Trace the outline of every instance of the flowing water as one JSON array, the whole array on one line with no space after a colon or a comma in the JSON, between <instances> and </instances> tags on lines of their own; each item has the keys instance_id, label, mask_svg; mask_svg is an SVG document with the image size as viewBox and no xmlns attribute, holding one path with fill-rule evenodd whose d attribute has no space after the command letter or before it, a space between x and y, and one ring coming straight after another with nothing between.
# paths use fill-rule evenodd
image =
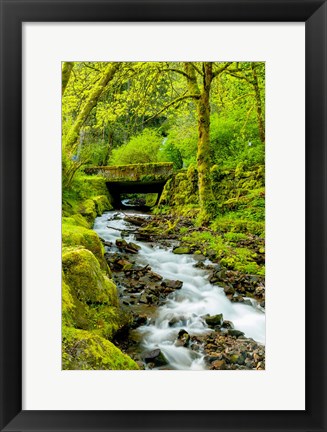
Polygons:
<instances>
[{"instance_id":1,"label":"flowing water","mask_svg":"<svg viewBox=\"0 0 327 432\"><path fill-rule=\"evenodd\" d=\"M134 235L124 238L138 244L141 248L137 256L137 263L141 265L149 264L152 270L167 279L184 281L182 288L169 295L164 304L157 309L155 318L148 324L137 329L142 339L142 347L145 352L159 348L169 362L170 369L189 370L201 370L206 369L204 355L191 349L175 345L178 332L182 329L186 330L190 335L202 335L212 332L201 317L206 314L213 315L222 313L225 320L232 321L236 329L243 331L246 337L252 338L256 341L265 344L265 314L252 299L253 306L229 302L222 288L209 283L207 271L194 267L196 261L189 255L183 255L173 254L171 250L159 246L134 240ZM135 228L123 220L123 213L117 213L121 219L113 219L115 212L108 212L95 219L94 229L101 238L114 244L116 239L121 237L121 230ZM128 211L129 215L137 213ZM116 229L108 228L109 225ZM174 325L170 325L173 319Z\"/></svg>"}]
</instances>

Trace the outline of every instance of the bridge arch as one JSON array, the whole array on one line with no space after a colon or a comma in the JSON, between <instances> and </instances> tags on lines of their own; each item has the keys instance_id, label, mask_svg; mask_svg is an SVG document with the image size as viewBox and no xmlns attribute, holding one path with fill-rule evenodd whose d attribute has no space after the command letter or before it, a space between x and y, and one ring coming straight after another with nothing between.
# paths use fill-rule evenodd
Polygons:
<instances>
[{"instance_id":1,"label":"bridge arch","mask_svg":"<svg viewBox=\"0 0 327 432\"><path fill-rule=\"evenodd\" d=\"M122 207L121 198L121 194L144 193L158 193L157 203L158 202L162 193L164 186L168 180L173 174L173 163L148 163L146 164L135 164L108 166L94 167L85 169L86 174L97 174L102 176L105 178L108 190L113 200L113 204L116 209Z\"/></svg>"}]
</instances>

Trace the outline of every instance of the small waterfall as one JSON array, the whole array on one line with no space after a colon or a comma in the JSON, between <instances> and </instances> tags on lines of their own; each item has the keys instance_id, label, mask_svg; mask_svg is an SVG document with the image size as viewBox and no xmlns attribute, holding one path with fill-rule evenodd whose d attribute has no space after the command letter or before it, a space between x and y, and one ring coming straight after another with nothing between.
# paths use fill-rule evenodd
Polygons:
<instances>
[{"instance_id":1,"label":"small waterfall","mask_svg":"<svg viewBox=\"0 0 327 432\"><path fill-rule=\"evenodd\" d=\"M134 236L132 235L125 239L137 243L141 248L137 257L137 263L141 265L149 264L153 271L168 279L183 281L182 288L170 294L163 305L158 307L155 318L151 320L149 324L142 326L137 329L142 337L142 345L145 351L150 351L159 348L169 362L171 369L190 370L202 370L206 368L203 354L191 349L175 345L176 338L180 330L185 330L192 336L207 334L212 331L201 317L206 314L213 315L222 313L225 319L233 322L236 329L241 330L246 336L264 344L265 340L265 315L252 299L253 306L237 303L233 303L228 300L222 288L208 282L208 273L204 270L194 267L195 261L190 255L177 255L160 246L155 246L134 240ZM116 239L122 236L118 230L130 229L129 225L123 220L123 214L117 213L118 218L113 218L114 212L107 212L95 220L94 229L101 238L114 244ZM108 224L115 229L108 228ZM130 211L129 214L136 214Z\"/></svg>"}]
</instances>

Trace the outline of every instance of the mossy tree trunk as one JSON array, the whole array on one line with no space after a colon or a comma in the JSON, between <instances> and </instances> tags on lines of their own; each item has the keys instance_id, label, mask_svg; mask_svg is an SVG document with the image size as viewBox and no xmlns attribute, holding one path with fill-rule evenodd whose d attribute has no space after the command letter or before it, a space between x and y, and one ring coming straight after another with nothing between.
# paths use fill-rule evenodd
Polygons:
<instances>
[{"instance_id":1,"label":"mossy tree trunk","mask_svg":"<svg viewBox=\"0 0 327 432\"><path fill-rule=\"evenodd\" d=\"M212 164L211 157L210 126L210 92L213 79L222 73L232 63L225 63L213 70L214 63L210 62L202 62L202 70L193 63L187 62L184 64L185 76L187 77L189 92L199 96L195 98L197 109L198 135L197 156L198 184L199 198L201 210L209 216L212 210L211 206L214 200L214 195L212 189L210 170ZM202 85L199 87L197 79L199 74L202 79Z\"/></svg>"},{"instance_id":2,"label":"mossy tree trunk","mask_svg":"<svg viewBox=\"0 0 327 432\"><path fill-rule=\"evenodd\" d=\"M197 103L198 125L198 137L197 160L199 191L199 195L200 205L202 210L206 209L207 204L211 203L214 199L212 188L210 173L211 162L210 157L211 152L210 139L210 93L211 83L213 78L212 63L206 61L203 65L203 85L200 97Z\"/></svg>"},{"instance_id":3,"label":"mossy tree trunk","mask_svg":"<svg viewBox=\"0 0 327 432\"><path fill-rule=\"evenodd\" d=\"M62 95L64 95L65 90L69 81L70 77L74 64L73 62L63 62L62 67Z\"/></svg>"},{"instance_id":4,"label":"mossy tree trunk","mask_svg":"<svg viewBox=\"0 0 327 432\"><path fill-rule=\"evenodd\" d=\"M68 133L64 143L67 150L72 154L75 149L81 128L87 119L92 110L96 105L99 98L103 92L108 83L113 79L116 73L120 69L121 63L117 62L115 63L109 63L104 72L103 75L96 85L95 84L93 88L84 104L81 109L72 127Z\"/></svg>"},{"instance_id":5,"label":"mossy tree trunk","mask_svg":"<svg viewBox=\"0 0 327 432\"><path fill-rule=\"evenodd\" d=\"M114 77L122 64L117 62L115 63L109 63L104 72L103 75L94 86L76 118L74 123L67 135L63 139L63 154L65 154L65 163L63 163L62 178L63 187L69 187L77 170L87 161L79 160L73 160L72 156L76 150L78 142L80 131L92 110L96 105L100 97L107 85Z\"/></svg>"},{"instance_id":6,"label":"mossy tree trunk","mask_svg":"<svg viewBox=\"0 0 327 432\"><path fill-rule=\"evenodd\" d=\"M253 62L249 68L239 68L238 63L236 68L232 70L231 69L227 72L232 76L239 79L244 80L253 88L254 92L255 105L256 109L259 135L261 142L265 144L265 125L264 112L261 93L260 88L260 77L262 80L262 76L264 76L264 70L261 66L262 64L258 62Z\"/></svg>"},{"instance_id":7,"label":"mossy tree trunk","mask_svg":"<svg viewBox=\"0 0 327 432\"><path fill-rule=\"evenodd\" d=\"M264 144L265 142L265 124L262 111L262 106L261 97L258 78L257 72L255 66L252 62L251 66L252 70L253 78L252 84L254 89L256 102L257 117L258 121L258 126L260 139Z\"/></svg>"},{"instance_id":8,"label":"mossy tree trunk","mask_svg":"<svg viewBox=\"0 0 327 432\"><path fill-rule=\"evenodd\" d=\"M210 134L210 92L213 79L219 75L230 66L232 62L221 63L205 62L200 63L188 62L183 62L183 69L173 68L164 68L160 72L173 72L181 75L186 78L188 90L187 93L175 99L160 110L155 116L159 115L165 110L175 104L187 99L193 100L197 109L198 135L197 158L198 180L198 185L200 205L201 209L205 215L210 215L214 198L210 173L211 164L210 153L211 155ZM200 79L202 80L202 85L199 85Z\"/></svg>"}]
</instances>

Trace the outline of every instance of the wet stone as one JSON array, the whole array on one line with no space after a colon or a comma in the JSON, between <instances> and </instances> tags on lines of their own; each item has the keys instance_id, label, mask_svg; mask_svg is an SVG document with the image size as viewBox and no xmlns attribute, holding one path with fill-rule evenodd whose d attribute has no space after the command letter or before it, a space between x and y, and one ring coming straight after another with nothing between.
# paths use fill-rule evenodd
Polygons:
<instances>
[{"instance_id":1,"label":"wet stone","mask_svg":"<svg viewBox=\"0 0 327 432\"><path fill-rule=\"evenodd\" d=\"M221 326L221 325L223 322L223 314L218 314L213 316L207 315L206 315L203 317L208 326L213 328L216 326Z\"/></svg>"},{"instance_id":2,"label":"wet stone","mask_svg":"<svg viewBox=\"0 0 327 432\"><path fill-rule=\"evenodd\" d=\"M178 280L172 280L164 279L161 284L161 286L173 289L173 290L177 289L181 289L183 285L183 282Z\"/></svg>"},{"instance_id":3,"label":"wet stone","mask_svg":"<svg viewBox=\"0 0 327 432\"><path fill-rule=\"evenodd\" d=\"M212 369L219 370L225 370L226 368L226 362L223 360L216 360L211 363L211 365Z\"/></svg>"},{"instance_id":4,"label":"wet stone","mask_svg":"<svg viewBox=\"0 0 327 432\"><path fill-rule=\"evenodd\" d=\"M234 329L234 325L231 321L225 320L224 320L221 327L227 329Z\"/></svg>"},{"instance_id":5,"label":"wet stone","mask_svg":"<svg viewBox=\"0 0 327 432\"><path fill-rule=\"evenodd\" d=\"M150 366L154 367L167 365L168 363L164 355L161 351L160 349L156 349L152 351L146 354L145 353L144 359L145 363L146 363Z\"/></svg>"},{"instance_id":6,"label":"wet stone","mask_svg":"<svg viewBox=\"0 0 327 432\"><path fill-rule=\"evenodd\" d=\"M236 337L243 336L244 336L244 333L238 330L234 329L229 329L228 332L229 335L232 336Z\"/></svg>"},{"instance_id":7,"label":"wet stone","mask_svg":"<svg viewBox=\"0 0 327 432\"><path fill-rule=\"evenodd\" d=\"M177 339L175 343L176 346L179 346L188 347L190 342L190 336L186 330L182 329L181 329L178 334Z\"/></svg>"}]
</instances>

